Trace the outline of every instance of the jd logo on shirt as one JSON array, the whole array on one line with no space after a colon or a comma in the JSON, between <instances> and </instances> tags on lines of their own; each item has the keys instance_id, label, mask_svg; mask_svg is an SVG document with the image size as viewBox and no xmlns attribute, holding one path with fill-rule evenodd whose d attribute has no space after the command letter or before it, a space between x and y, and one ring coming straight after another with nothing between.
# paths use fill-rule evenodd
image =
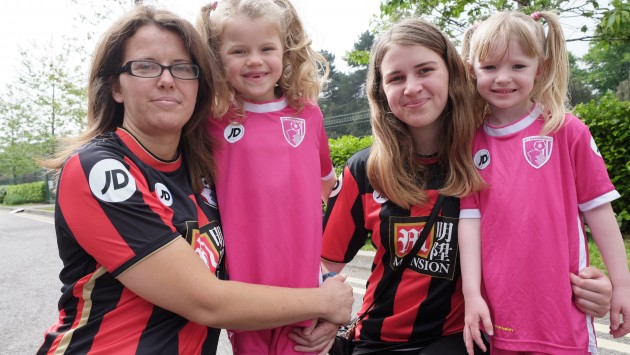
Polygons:
<instances>
[{"instance_id":1,"label":"jd logo on shirt","mask_svg":"<svg viewBox=\"0 0 630 355\"><path fill-rule=\"evenodd\" d=\"M233 122L226 127L224 131L224 137L228 142L233 143L234 143L240 140L244 135L245 129L243 125L239 123L235 123Z\"/></svg>"},{"instance_id":2,"label":"jd logo on shirt","mask_svg":"<svg viewBox=\"0 0 630 355\"><path fill-rule=\"evenodd\" d=\"M486 149L482 149L478 151L477 151L474 157L474 163L478 169L482 170L486 168L490 163L490 155L488 150Z\"/></svg>"},{"instance_id":3,"label":"jd logo on shirt","mask_svg":"<svg viewBox=\"0 0 630 355\"><path fill-rule=\"evenodd\" d=\"M173 203L173 198L170 192L167 187L163 184L159 182L155 184L155 191L156 195L165 206L170 207Z\"/></svg>"},{"instance_id":4,"label":"jd logo on shirt","mask_svg":"<svg viewBox=\"0 0 630 355\"><path fill-rule=\"evenodd\" d=\"M89 185L92 192L99 199L106 202L121 202L126 200L131 197L136 190L136 184L135 180L124 165L120 161L113 159L104 159L95 164L92 168L89 174Z\"/></svg>"}]
</instances>

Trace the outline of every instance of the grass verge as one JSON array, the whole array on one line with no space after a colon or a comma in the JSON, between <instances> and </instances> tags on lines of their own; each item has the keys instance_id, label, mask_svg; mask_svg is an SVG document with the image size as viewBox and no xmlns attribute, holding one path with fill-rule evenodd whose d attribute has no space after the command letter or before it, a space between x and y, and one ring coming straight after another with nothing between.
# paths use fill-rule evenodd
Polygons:
<instances>
[{"instance_id":1,"label":"grass verge","mask_svg":"<svg viewBox=\"0 0 630 355\"><path fill-rule=\"evenodd\" d=\"M601 255L597 247L597 246L593 240L589 240L589 246L590 264L602 270L607 273L606 268ZM628 260L630 260L630 236L626 236L624 239L625 249L626 255Z\"/></svg>"}]
</instances>

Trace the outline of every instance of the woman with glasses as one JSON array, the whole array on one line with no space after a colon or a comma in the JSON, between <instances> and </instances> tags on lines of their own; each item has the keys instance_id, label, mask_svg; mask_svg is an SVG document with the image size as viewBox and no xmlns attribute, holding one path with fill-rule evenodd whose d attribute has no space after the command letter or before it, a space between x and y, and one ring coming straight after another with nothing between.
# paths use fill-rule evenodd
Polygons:
<instances>
[{"instance_id":1,"label":"woman with glasses","mask_svg":"<svg viewBox=\"0 0 630 355\"><path fill-rule=\"evenodd\" d=\"M323 318L335 324L349 322L353 298L351 287L343 283L344 277L330 278L318 289L286 289L219 280L223 264L224 242L212 186L214 173L211 145L202 126L211 110L219 116L225 112L228 92L216 74L221 72L218 62L189 23L170 13L139 5L107 31L95 52L88 80L88 130L78 138L68 141L63 151L45 165L58 173L55 221L59 252L64 265L60 275L62 283L58 323L47 330L39 354L215 354L220 327L248 330L270 328L314 318Z\"/></svg>"}]
</instances>

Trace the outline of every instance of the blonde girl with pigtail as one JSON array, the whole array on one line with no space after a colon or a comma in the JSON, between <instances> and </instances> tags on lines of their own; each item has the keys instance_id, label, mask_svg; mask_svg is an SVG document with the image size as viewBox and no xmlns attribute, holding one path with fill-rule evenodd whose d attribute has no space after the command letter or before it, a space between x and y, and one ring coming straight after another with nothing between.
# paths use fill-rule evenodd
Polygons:
<instances>
[{"instance_id":1,"label":"blonde girl with pigtail","mask_svg":"<svg viewBox=\"0 0 630 355\"><path fill-rule=\"evenodd\" d=\"M589 264L584 222L587 223L606 264L613 287L610 314L612 336L619 337L629 332L630 323L630 275L622 238L610 203L620 196L610 181L605 164L587 127L567 110L568 67L567 50L558 17L552 12L536 12L530 16L514 10L495 14L468 32L463 43L463 54L477 87L477 112L483 112L485 123L477 130L472 151L477 169L489 187L462 199L459 225L465 316L464 338L470 354L474 342L483 347L479 326L490 336L491 354L585 354L597 352L592 317L584 314L572 300L572 284ZM620 324L620 314L626 321Z\"/></svg>"},{"instance_id":2,"label":"blonde girl with pigtail","mask_svg":"<svg viewBox=\"0 0 630 355\"><path fill-rule=\"evenodd\" d=\"M198 27L211 49L219 53L224 70L224 77L232 91L232 101L226 113L216 112L208 121L207 130L215 142L215 159L217 167L216 192L226 239L226 262L229 279L258 284L299 288L316 287L322 280L320 256L322 245L322 199L326 201L336 180L321 112L317 104L321 86L328 72L328 64L323 56L314 50L295 9L288 0L225 0L202 7ZM319 351L330 341L330 334L315 345L301 346L287 336L295 331L308 338L318 322L305 322L295 325L255 332L228 332L235 354L288 354ZM335 331L338 324L325 328Z\"/></svg>"}]
</instances>

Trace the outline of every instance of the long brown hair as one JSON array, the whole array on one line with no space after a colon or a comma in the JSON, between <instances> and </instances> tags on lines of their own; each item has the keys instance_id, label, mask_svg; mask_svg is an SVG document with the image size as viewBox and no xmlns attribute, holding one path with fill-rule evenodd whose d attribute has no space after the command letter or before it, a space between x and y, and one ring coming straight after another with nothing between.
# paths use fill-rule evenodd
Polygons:
<instances>
[{"instance_id":1,"label":"long brown hair","mask_svg":"<svg viewBox=\"0 0 630 355\"><path fill-rule=\"evenodd\" d=\"M210 51L192 24L173 13L148 6L139 5L119 19L106 31L94 52L88 79L88 93L87 130L78 137L66 140L64 147L56 156L43 162L42 165L58 173L69 156L82 146L101 134L114 131L123 124L124 106L113 99L112 90L118 81L117 71L122 65L126 41L135 34L138 29L144 26L153 25L178 35L182 40L189 53L194 64L200 67L200 76L195 108L189 121L183 126L180 148L186 159L192 186L195 191L201 191L203 186L201 181L204 177L214 182L214 165L210 139L204 128L205 123L212 110L220 109L220 103L229 102L229 92L226 85L219 80L216 75L221 72L220 60Z\"/></svg>"},{"instance_id":2,"label":"long brown hair","mask_svg":"<svg viewBox=\"0 0 630 355\"><path fill-rule=\"evenodd\" d=\"M368 177L373 187L397 205L406 208L427 202L425 190L427 180L425 172L417 162L411 135L405 123L398 119L392 112L383 89L383 79L381 71L381 64L386 53L394 46L406 46L421 45L437 53L445 62L449 75L447 103L439 119L442 127L438 141L438 160L447 170L446 182L442 190L443 194L461 197L481 188L484 184L474 165L471 154L473 137L476 129L480 122L475 121L476 116L471 114L473 88L468 76L463 62L453 44L437 27L421 19L407 19L396 24L381 36L372 47L368 72L367 91L371 114L371 124L373 129L374 141L367 164Z\"/></svg>"}]
</instances>

